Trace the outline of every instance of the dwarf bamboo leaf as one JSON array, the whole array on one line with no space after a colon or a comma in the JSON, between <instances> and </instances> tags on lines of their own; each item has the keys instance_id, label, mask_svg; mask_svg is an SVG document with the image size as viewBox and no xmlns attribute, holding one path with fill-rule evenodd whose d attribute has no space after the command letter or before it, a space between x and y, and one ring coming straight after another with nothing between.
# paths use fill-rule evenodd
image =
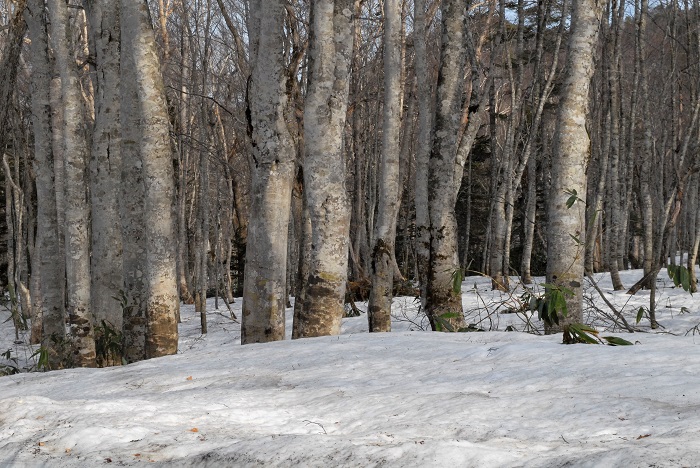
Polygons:
<instances>
[{"instance_id":1,"label":"dwarf bamboo leaf","mask_svg":"<svg viewBox=\"0 0 700 468\"><path fill-rule=\"evenodd\" d=\"M603 339L607 341L609 345L614 346L622 346L633 345L633 343L618 337L610 336L603 337Z\"/></svg>"}]
</instances>

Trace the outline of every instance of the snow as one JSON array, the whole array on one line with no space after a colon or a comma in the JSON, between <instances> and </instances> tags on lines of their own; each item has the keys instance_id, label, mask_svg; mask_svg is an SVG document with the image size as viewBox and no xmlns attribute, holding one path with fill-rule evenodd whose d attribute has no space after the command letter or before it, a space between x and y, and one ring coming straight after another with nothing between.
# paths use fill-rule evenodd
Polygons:
<instances>
[{"instance_id":1,"label":"snow","mask_svg":"<svg viewBox=\"0 0 700 468\"><path fill-rule=\"evenodd\" d=\"M215 311L213 299L208 304L209 334L198 334L199 319L190 306L183 306L179 354L120 367L17 374L0 378L0 467L123 465L127 466L416 466L535 467L586 466L663 467L700 466L700 336L693 335L693 327L700 323L700 301L694 296L674 287L663 271L659 278L658 307L661 332L651 332L642 320L637 334L614 333L636 343L632 346L561 345L561 337L515 332L425 333L413 298L397 298L394 307L394 333L366 334L366 316L345 319L342 336L240 346L240 326L229 318L226 308ZM515 307L522 289L511 295L490 291L488 279L468 277L463 284L463 299L469 322L487 330L524 329L528 323L541 330L536 317L529 320L522 314L500 312ZM607 298L633 323L639 306L647 305L649 294L643 290L633 297L612 290L608 275L596 275ZM22 363L31 352L26 345L12 344L11 322L4 322L0 331L0 352L11 347ZM641 277L640 271L626 271L621 278L628 287ZM607 310L591 287L586 294L602 310ZM587 320L602 328L607 322L591 313ZM240 317L240 299L233 307Z\"/></svg>"}]
</instances>

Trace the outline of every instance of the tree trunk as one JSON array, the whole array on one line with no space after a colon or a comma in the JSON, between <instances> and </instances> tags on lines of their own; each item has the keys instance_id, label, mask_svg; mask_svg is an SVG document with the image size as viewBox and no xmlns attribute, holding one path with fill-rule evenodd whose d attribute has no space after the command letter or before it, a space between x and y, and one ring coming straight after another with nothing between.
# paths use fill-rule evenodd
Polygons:
<instances>
[{"instance_id":1,"label":"tree trunk","mask_svg":"<svg viewBox=\"0 0 700 468\"><path fill-rule=\"evenodd\" d=\"M31 42L30 46L32 70L31 80L32 100L32 122L34 138L34 155L36 166L37 212L36 253L41 272L40 290L41 298L37 301L40 305L39 317L42 325L42 344L48 352L50 368L60 368L63 359L56 344L64 340L66 335L63 287L65 280L62 266L64 262L59 246L59 226L57 220L56 192L54 183L55 173L53 163L50 97L51 73L49 58L47 24L43 0L28 0L26 16Z\"/></svg>"},{"instance_id":2,"label":"tree trunk","mask_svg":"<svg viewBox=\"0 0 700 468\"><path fill-rule=\"evenodd\" d=\"M460 292L453 287L455 276L460 271L457 247L457 225L454 210L456 194L455 167L457 152L457 137L461 122L459 107L463 85L463 72L465 60L465 5L457 0L445 0L442 4L442 37L441 60L438 81L433 138L429 164L428 187L430 232L430 264L427 277L426 312L434 329L450 329L457 330L465 326Z\"/></svg>"},{"instance_id":3,"label":"tree trunk","mask_svg":"<svg viewBox=\"0 0 700 468\"><path fill-rule=\"evenodd\" d=\"M428 187L430 153L431 149L432 108L434 101L432 97L427 51L427 34L425 9L426 5L426 0L414 0L415 31L414 36L415 58L415 72L417 85L418 113L418 134L415 158L416 169L415 180L416 240L416 251L417 277L421 290L421 305L425 311L426 306L427 290L427 279L430 263L430 225Z\"/></svg>"},{"instance_id":4,"label":"tree trunk","mask_svg":"<svg viewBox=\"0 0 700 468\"><path fill-rule=\"evenodd\" d=\"M145 345L146 357L150 358L177 353L178 340L177 318L179 314L179 300L177 290L176 247L175 243L176 235L173 208L175 193L172 154L169 135L169 124L163 83L154 35L147 2L139 0L121 0L122 16L122 35L129 33L131 49L122 51L131 55L136 73L135 79L140 119L140 133L139 149L142 165L145 201L142 221L145 226L145 280L147 287L147 295L145 299L147 331Z\"/></svg>"},{"instance_id":5,"label":"tree trunk","mask_svg":"<svg viewBox=\"0 0 700 468\"><path fill-rule=\"evenodd\" d=\"M568 333L568 324L583 321L582 300L584 267L586 172L590 149L590 141L586 127L586 117L588 110L590 80L594 70L593 61L600 20L601 7L598 0L582 0L574 3L572 15L572 28L569 39L566 76L563 87L554 140L554 156L552 160L552 182L548 207L548 248L547 281L554 286L549 289L548 294L553 294L552 288L560 288L565 297L568 314L560 319L560 326ZM572 291L572 295L566 294L563 289Z\"/></svg>"},{"instance_id":6,"label":"tree trunk","mask_svg":"<svg viewBox=\"0 0 700 468\"><path fill-rule=\"evenodd\" d=\"M87 161L89 153L87 138L84 103L78 75L71 48L71 32L69 26L67 5L61 0L49 0L49 8L51 45L55 55L57 69L61 79L61 89L63 116L64 172L65 176L65 248L68 313L74 347L73 365L92 368L96 363L93 322L91 302L90 247L89 231L90 209L85 196L87 183L86 178Z\"/></svg>"},{"instance_id":7,"label":"tree trunk","mask_svg":"<svg viewBox=\"0 0 700 468\"><path fill-rule=\"evenodd\" d=\"M308 89L304 113L304 138L306 154L304 161L304 186L312 232L308 276L304 277L304 302L298 318L298 338L339 334L341 321L344 314L344 301L347 278L350 208L345 185L346 176L343 143L348 100L350 69L353 46L352 0L317 0L312 2Z\"/></svg>"},{"instance_id":8,"label":"tree trunk","mask_svg":"<svg viewBox=\"0 0 700 468\"><path fill-rule=\"evenodd\" d=\"M292 187L295 165L295 149L287 123L295 117L287 115L290 111L286 91L287 80L281 47L283 30L284 4L281 0L253 0L249 6L252 73L248 83L249 114L249 129L251 141L251 170L252 176L250 222L248 230L244 287L241 344L284 340L285 328L287 240Z\"/></svg>"},{"instance_id":9,"label":"tree trunk","mask_svg":"<svg viewBox=\"0 0 700 468\"><path fill-rule=\"evenodd\" d=\"M104 321L117 330L122 330L123 313L119 298L124 286L122 262L122 242L120 209L122 164L120 150L121 131L119 118L120 106L120 50L119 3L107 0L94 0L87 2L91 32L95 46L96 77L95 115L90 166L90 178L92 214L92 253L91 260L92 278L91 303L96 326Z\"/></svg>"},{"instance_id":10,"label":"tree trunk","mask_svg":"<svg viewBox=\"0 0 700 468\"><path fill-rule=\"evenodd\" d=\"M381 161L379 179L378 207L374 235L374 243L372 249L372 285L368 308L369 332L391 332L391 311L394 265L393 261L395 248L396 226L400 203L400 144L399 140L402 114L401 98L403 86L401 72L402 67L401 52L401 2L397 0L385 0L384 5L384 95Z\"/></svg>"},{"instance_id":11,"label":"tree trunk","mask_svg":"<svg viewBox=\"0 0 700 468\"><path fill-rule=\"evenodd\" d=\"M139 146L141 135L138 100L138 91L136 87L136 74L133 56L130 52L133 48L134 37L129 33L122 20L121 27L121 46L122 50L120 67L121 93L120 120L121 124L122 190L121 217L122 221L124 294L122 298L123 314L124 355L127 362L134 362L146 359L145 341L147 332L145 303L147 294L147 285L145 279L145 267L143 258L146 251L144 217L145 190Z\"/></svg>"}]
</instances>

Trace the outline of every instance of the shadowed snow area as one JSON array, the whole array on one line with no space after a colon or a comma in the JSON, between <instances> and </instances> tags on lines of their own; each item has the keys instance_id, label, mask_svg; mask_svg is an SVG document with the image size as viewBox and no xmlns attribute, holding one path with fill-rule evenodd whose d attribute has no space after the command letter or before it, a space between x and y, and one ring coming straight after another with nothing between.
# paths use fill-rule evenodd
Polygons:
<instances>
[{"instance_id":1,"label":"shadowed snow area","mask_svg":"<svg viewBox=\"0 0 700 468\"><path fill-rule=\"evenodd\" d=\"M179 354L121 367L18 374L0 378L0 467L131 465L166 466L288 466L545 467L576 466L665 467L700 466L700 336L684 333L700 322L700 300L676 288L667 280L660 282L659 318L665 333L648 333L643 319L636 334L614 333L638 344L632 346L561 345L561 335L547 336L515 332L434 333L415 330L421 323L412 298L399 298L395 304L395 331L389 334L366 334L366 316L345 319L342 336L240 346L240 329L223 305L216 311L213 298L208 303L209 334L203 337L197 331L199 319L190 306L184 306ZM470 277L462 284L467 319L484 329L526 328L527 314L503 313L514 299L489 290L487 279ZM640 305L649 297L646 290L631 299L623 292L612 292L607 277L599 284L610 301L623 310L632 325ZM11 322L3 324L0 352L12 347L19 356L21 346L12 344ZM623 273L626 287L642 276L638 270ZM239 298L233 311L241 311ZM541 327L535 316L530 323Z\"/></svg>"}]
</instances>

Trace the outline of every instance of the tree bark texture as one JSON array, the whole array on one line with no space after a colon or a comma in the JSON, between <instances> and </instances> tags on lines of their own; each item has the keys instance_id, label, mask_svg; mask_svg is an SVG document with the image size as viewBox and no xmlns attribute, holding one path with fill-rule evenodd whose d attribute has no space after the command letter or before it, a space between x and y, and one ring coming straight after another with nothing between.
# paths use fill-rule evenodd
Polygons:
<instances>
[{"instance_id":1,"label":"tree bark texture","mask_svg":"<svg viewBox=\"0 0 700 468\"><path fill-rule=\"evenodd\" d=\"M457 138L461 122L461 114L459 107L463 85L463 71L465 60L465 7L462 1L446 0L442 4L442 38L441 61L438 79L434 128L429 164L428 185L428 198L430 229L430 263L427 277L426 312L434 329L438 320L449 323L451 328L456 330L464 326L461 294L453 289L453 280L460 267L457 248L457 226L454 210L456 194L455 170L457 151Z\"/></svg>"},{"instance_id":2,"label":"tree bark texture","mask_svg":"<svg viewBox=\"0 0 700 468\"><path fill-rule=\"evenodd\" d=\"M63 266L64 262L59 245L59 227L57 219L56 193L54 180L55 174L52 147L52 132L50 98L51 70L49 58L47 20L45 13L43 0L28 0L25 18L29 29L32 72L31 78L32 100L32 123L34 138L34 149L37 196L37 227L35 251L41 271L40 292L41 298L37 301L40 305L39 318L42 323L42 344L49 353L49 366L54 369L61 366L62 358L55 344L64 340L66 335L63 287L65 280Z\"/></svg>"},{"instance_id":3,"label":"tree bark texture","mask_svg":"<svg viewBox=\"0 0 700 468\"><path fill-rule=\"evenodd\" d=\"M68 8L62 0L50 0L48 4L49 8L51 45L55 55L56 67L61 79L61 91L63 115L63 132L65 189L65 249L67 296L68 313L74 349L73 365L88 367L95 366L95 350L93 320L91 305L90 244L89 230L90 208L85 195L87 186L86 176L89 153L85 115L85 105L71 46L71 31L69 24Z\"/></svg>"},{"instance_id":4,"label":"tree bark texture","mask_svg":"<svg viewBox=\"0 0 700 468\"><path fill-rule=\"evenodd\" d=\"M391 310L393 287L396 226L400 205L401 184L400 175L400 136L402 113L402 94L403 88L402 77L401 36L402 2L398 0L385 0L384 8L384 93L381 158L379 180L378 206L372 250L371 276L372 284L367 313L370 332L391 332Z\"/></svg>"},{"instance_id":5,"label":"tree bark texture","mask_svg":"<svg viewBox=\"0 0 700 468\"><path fill-rule=\"evenodd\" d=\"M346 177L344 153L344 139L353 46L353 0L317 0L312 3L308 90L304 112L304 140L306 152L304 162L304 186L312 232L309 255L309 270L305 280L304 302L299 317L298 337L307 337L339 334L343 315L348 265L348 250L350 219L350 208L345 185Z\"/></svg>"},{"instance_id":6,"label":"tree bark texture","mask_svg":"<svg viewBox=\"0 0 700 468\"><path fill-rule=\"evenodd\" d=\"M250 222L248 227L243 302L241 340L243 344L283 340L285 335L287 237L296 152L287 121L292 119L288 103L286 76L281 46L285 11L282 0L251 1L249 6L252 73L248 84L249 114L249 129L251 140L251 168L252 176Z\"/></svg>"},{"instance_id":7,"label":"tree bark texture","mask_svg":"<svg viewBox=\"0 0 700 468\"><path fill-rule=\"evenodd\" d=\"M176 235L173 205L175 198L174 176L169 133L169 123L163 82L154 34L147 2L139 0L121 0L123 30L132 35L131 42L132 49L123 52L132 54L134 67L140 119L140 133L139 149L142 165L145 200L143 222L145 226L146 262L144 270L147 287L146 306L146 316L147 330L145 346L147 359L177 353L178 333L179 298L177 290L176 251Z\"/></svg>"},{"instance_id":8,"label":"tree bark texture","mask_svg":"<svg viewBox=\"0 0 700 468\"><path fill-rule=\"evenodd\" d=\"M586 127L586 118L588 110L590 80L594 70L593 63L599 28L601 8L598 0L583 0L574 3L572 15L572 28L568 44L567 71L557 121L552 162L552 178L548 208L548 243L547 281L555 287L566 288L574 293L566 296L568 315L559 322L564 329L568 324L583 321L582 300L584 267L585 231L586 170L590 152L590 141ZM572 196L575 200L573 205L566 206Z\"/></svg>"},{"instance_id":9,"label":"tree bark texture","mask_svg":"<svg viewBox=\"0 0 700 468\"><path fill-rule=\"evenodd\" d=\"M92 308L96 325L101 325L103 320L116 330L122 330L123 314L119 298L124 286L122 262L122 241L120 207L122 162L120 148L121 144L120 107L120 42L119 3L111 0L92 0L87 2L96 66L95 123L93 133L90 166L90 189L92 212L92 272Z\"/></svg>"}]
</instances>

